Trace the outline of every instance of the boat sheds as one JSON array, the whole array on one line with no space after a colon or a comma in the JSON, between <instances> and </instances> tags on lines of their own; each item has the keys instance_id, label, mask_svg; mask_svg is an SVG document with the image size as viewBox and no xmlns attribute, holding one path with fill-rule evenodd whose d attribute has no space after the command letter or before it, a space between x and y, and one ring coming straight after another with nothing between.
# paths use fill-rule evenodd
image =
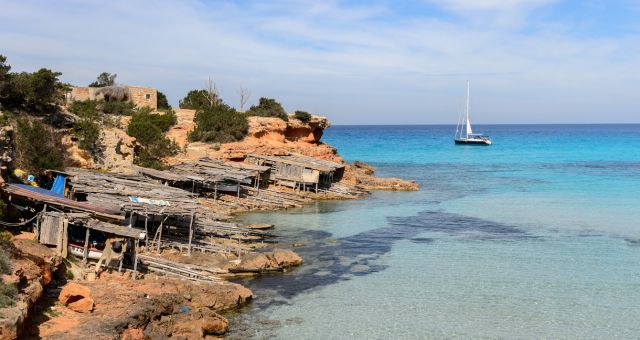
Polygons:
<instances>
[{"instance_id":1,"label":"boat sheds","mask_svg":"<svg viewBox=\"0 0 640 340\"><path fill-rule=\"evenodd\" d=\"M207 158L203 158L194 163L184 163L176 165L165 171L137 167L137 171L144 176L158 180L166 184L179 187L194 192L211 192L216 199L219 193L235 193L239 198L242 192L242 186L248 186L257 188L264 187L268 184L271 169L269 167L243 163L223 162Z\"/></svg>"},{"instance_id":2,"label":"boat sheds","mask_svg":"<svg viewBox=\"0 0 640 340\"><path fill-rule=\"evenodd\" d=\"M215 281L209 274L192 270L158 257L161 250L171 248L190 255L195 251L243 255L250 251L254 242L263 242L270 236L267 231L243 226L228 222L220 207L269 208L301 206L308 198L297 194L278 191L268 187L271 183L303 190L329 188L343 176L344 165L298 155L268 156L251 154L245 163L227 162L203 158L195 162L178 164L164 171L135 167L137 174L131 175L74 168L69 168L62 172L49 172L57 176L51 190L23 184L5 183L0 190L17 213L19 222L14 226L32 226L38 240L43 244L54 246L60 255L66 256L69 252L81 258L84 265L90 260L98 260L97 273L103 261L108 268L115 259L118 270L132 270L135 274L141 264L147 270L177 275L191 279ZM332 189L336 193L343 193L341 186L337 185Z\"/></svg>"},{"instance_id":3,"label":"boat sheds","mask_svg":"<svg viewBox=\"0 0 640 340\"><path fill-rule=\"evenodd\" d=\"M319 187L325 189L341 179L344 173L344 165L333 162L295 154L274 156L253 154L247 155L247 161L252 164L270 167L271 171L270 182L279 185L286 186L305 191L312 189L318 192Z\"/></svg>"}]
</instances>

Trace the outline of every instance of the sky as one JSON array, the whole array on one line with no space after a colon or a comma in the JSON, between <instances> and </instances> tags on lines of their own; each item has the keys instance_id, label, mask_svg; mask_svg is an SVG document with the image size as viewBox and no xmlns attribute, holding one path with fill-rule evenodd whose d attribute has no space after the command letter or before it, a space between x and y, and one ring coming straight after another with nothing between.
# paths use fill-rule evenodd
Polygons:
<instances>
[{"instance_id":1,"label":"sky","mask_svg":"<svg viewBox=\"0 0 640 340\"><path fill-rule=\"evenodd\" d=\"M154 87L166 94L174 107L189 90L203 88L212 77L226 102L238 108L240 86L251 92L249 104L255 104L261 96L278 99L287 111L303 110L328 117L335 124L455 124L463 104L467 79L471 82L470 115L474 123L640 123L640 0L583 1L541 0L444 0L305 1L301 0L269 1L60 0L54 1L0 0L0 54L5 55L14 71L31 71L46 67L63 73L61 80L76 85L88 85L103 71L118 73L118 83Z\"/></svg>"}]
</instances>

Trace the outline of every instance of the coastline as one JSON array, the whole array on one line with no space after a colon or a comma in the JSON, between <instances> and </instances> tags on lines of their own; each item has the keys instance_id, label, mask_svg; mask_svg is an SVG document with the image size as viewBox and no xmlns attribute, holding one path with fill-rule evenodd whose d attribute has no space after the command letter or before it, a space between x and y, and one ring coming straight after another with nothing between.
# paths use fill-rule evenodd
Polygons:
<instances>
[{"instance_id":1,"label":"coastline","mask_svg":"<svg viewBox=\"0 0 640 340\"><path fill-rule=\"evenodd\" d=\"M81 335L88 332L131 339L139 338L150 334L217 335L226 333L228 321L218 314L241 308L252 300L254 293L240 285L226 282L228 278L249 277L259 274L280 275L276 273L300 265L303 259L289 249L292 245L284 245L277 241L277 225L274 245L260 243L249 243L248 247L234 241L228 244L223 241L221 245L236 247L247 253L240 258L231 253L221 257L196 252L189 257L174 251L163 251L158 258L190 266L199 266L212 264L230 274L217 274L222 281L211 286L216 288L206 290L206 294L199 293L199 298L190 293L200 285L162 275L148 273L131 282L132 275L129 271L104 273L95 279L80 281L84 293L82 301L92 300L91 307L86 314L69 311L70 305L66 307L50 294L66 289L71 281L64 272L75 270L63 265L48 287L30 298L32 304L37 300L34 314L29 316L26 324L30 330L28 334L53 338L72 334ZM241 213L256 211L273 211L306 205L319 200L330 200L359 199L367 195L369 190L418 190L417 183L394 178L388 179L375 177L373 168L363 163L347 164L344 178L329 191L299 191L279 186L273 187L271 194L283 199L275 203L257 199L235 197L230 195L220 196L217 200L199 199L199 205L220 215L221 221L236 221ZM290 150L313 155L319 158L343 162L336 149L315 139L278 142L273 140L273 133L267 138L254 132L254 138L249 137L247 143L238 143L228 146L223 144L221 152L228 160L237 159L241 148L243 153L256 152L281 154ZM15 334L26 325L18 321L13 325ZM124 313L109 313L114 309L123 309L125 305L131 305ZM210 299L228 302L209 304L202 302ZM208 147L207 154L215 156L216 152ZM262 230L268 228L264 226L246 226ZM113 294L127 297L122 299L113 299ZM184 159L193 159L193 155L182 155ZM312 130L310 135L319 136L317 130ZM76 272L76 278L87 274ZM21 238L29 238L29 234L21 234ZM185 315L180 308L189 310ZM117 173L119 167L113 167Z\"/></svg>"}]
</instances>

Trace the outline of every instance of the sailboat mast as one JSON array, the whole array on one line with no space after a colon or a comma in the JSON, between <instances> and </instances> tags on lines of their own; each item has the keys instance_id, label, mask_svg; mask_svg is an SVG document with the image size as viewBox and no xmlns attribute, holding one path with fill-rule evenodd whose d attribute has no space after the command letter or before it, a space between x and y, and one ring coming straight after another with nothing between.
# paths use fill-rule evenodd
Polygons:
<instances>
[{"instance_id":1,"label":"sailboat mast","mask_svg":"<svg viewBox=\"0 0 640 340\"><path fill-rule=\"evenodd\" d=\"M469 118L470 90L470 82L468 79L467 83L467 87L466 106L465 114L466 132L466 136L468 139L469 134L473 133L472 132Z\"/></svg>"}]
</instances>

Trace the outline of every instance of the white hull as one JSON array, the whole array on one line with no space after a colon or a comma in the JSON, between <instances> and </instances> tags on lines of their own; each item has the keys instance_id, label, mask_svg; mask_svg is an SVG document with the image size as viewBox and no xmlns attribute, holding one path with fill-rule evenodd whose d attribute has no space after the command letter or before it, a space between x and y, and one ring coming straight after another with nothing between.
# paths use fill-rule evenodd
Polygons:
<instances>
[{"instance_id":1,"label":"white hull","mask_svg":"<svg viewBox=\"0 0 640 340\"><path fill-rule=\"evenodd\" d=\"M454 138L455 144L482 145L491 145L492 143L490 138L482 134L474 133L473 132L469 118L469 109L470 87L469 80L467 82L466 105L462 115L460 117L456 129L456 133Z\"/></svg>"},{"instance_id":2,"label":"white hull","mask_svg":"<svg viewBox=\"0 0 640 340\"><path fill-rule=\"evenodd\" d=\"M68 249L69 252L74 255L78 257L82 258L84 254L84 250L83 247L75 245L69 244ZM98 259L100 259L102 255L102 251L95 249L89 249L88 254L88 259L100 260Z\"/></svg>"}]
</instances>

